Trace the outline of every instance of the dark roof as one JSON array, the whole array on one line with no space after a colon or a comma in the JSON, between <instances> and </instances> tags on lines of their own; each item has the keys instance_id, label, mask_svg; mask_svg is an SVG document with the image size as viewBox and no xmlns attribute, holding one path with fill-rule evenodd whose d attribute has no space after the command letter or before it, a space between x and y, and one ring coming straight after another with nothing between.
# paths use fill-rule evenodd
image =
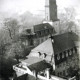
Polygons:
<instances>
[{"instance_id":1,"label":"dark roof","mask_svg":"<svg viewBox=\"0 0 80 80\"><path fill-rule=\"evenodd\" d=\"M36 70L37 72L45 70L47 68L51 68L51 65L44 60L39 62L38 62L27 67L31 70Z\"/></svg>"},{"instance_id":2,"label":"dark roof","mask_svg":"<svg viewBox=\"0 0 80 80\"><path fill-rule=\"evenodd\" d=\"M50 24L48 23L44 23L36 25L32 26L34 27L34 32L41 31L42 30L49 29L53 28L54 29ZM54 31L55 31L56 30L54 30Z\"/></svg>"},{"instance_id":3,"label":"dark roof","mask_svg":"<svg viewBox=\"0 0 80 80\"><path fill-rule=\"evenodd\" d=\"M78 40L78 36L75 34L71 32L67 32L69 33L60 34L60 35L53 36L54 41L53 45L54 51L55 54L59 53L72 48L76 46L75 45L74 41Z\"/></svg>"},{"instance_id":4,"label":"dark roof","mask_svg":"<svg viewBox=\"0 0 80 80\"><path fill-rule=\"evenodd\" d=\"M44 53L42 52L47 53L48 51L48 55L51 53L53 53L53 50L54 48L54 54L57 54L69 49L70 49L76 46L74 41L77 41L78 40L78 36L74 33L70 32L68 32L63 34L52 36L52 37L54 41L53 45L53 49L52 48L52 43L50 38L48 39L44 42L32 50L33 51L41 52ZM49 53L49 51L50 51L50 52Z\"/></svg>"}]
</instances>

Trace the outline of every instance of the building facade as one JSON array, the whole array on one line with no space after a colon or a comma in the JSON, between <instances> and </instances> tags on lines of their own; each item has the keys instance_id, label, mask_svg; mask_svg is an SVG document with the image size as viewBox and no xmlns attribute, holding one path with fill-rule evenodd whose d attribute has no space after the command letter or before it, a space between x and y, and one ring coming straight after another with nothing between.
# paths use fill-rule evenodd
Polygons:
<instances>
[{"instance_id":1,"label":"building facade","mask_svg":"<svg viewBox=\"0 0 80 80\"><path fill-rule=\"evenodd\" d=\"M36 46L40 44L46 40L51 36L49 35L54 35L56 33L54 28L48 23L44 23L40 24L33 26L34 34L35 34L34 37L33 42L34 40L34 46Z\"/></svg>"},{"instance_id":2,"label":"building facade","mask_svg":"<svg viewBox=\"0 0 80 80\"><path fill-rule=\"evenodd\" d=\"M21 63L19 63L20 64L14 65L13 68L15 71L17 75L17 79L23 76L24 79L26 77L27 78L27 76L30 76L34 78L34 80L57 80L58 79L58 80L67 80L59 77L60 77L54 76L50 74L50 70L52 68L52 66L44 60L39 58L36 58L36 57L31 57L25 60L21 61ZM25 74L26 76L24 76ZM28 80L28 79L25 79ZM27 75L26 74L27 74ZM30 80L30 79L29 80ZM32 79L31 80L32 80Z\"/></svg>"},{"instance_id":3,"label":"building facade","mask_svg":"<svg viewBox=\"0 0 80 80\"><path fill-rule=\"evenodd\" d=\"M23 45L30 47L28 46L33 46L33 38L34 34L32 33L31 29L25 29L20 35L20 42L21 40L22 44L25 44Z\"/></svg>"},{"instance_id":4,"label":"building facade","mask_svg":"<svg viewBox=\"0 0 80 80\"><path fill-rule=\"evenodd\" d=\"M54 28L48 23L41 23L43 24L34 25L32 29L27 29L24 31L23 32L20 36L20 39L25 46L32 47L30 46L34 47L40 44L46 40L51 36L49 35L54 35L56 32Z\"/></svg>"}]
</instances>

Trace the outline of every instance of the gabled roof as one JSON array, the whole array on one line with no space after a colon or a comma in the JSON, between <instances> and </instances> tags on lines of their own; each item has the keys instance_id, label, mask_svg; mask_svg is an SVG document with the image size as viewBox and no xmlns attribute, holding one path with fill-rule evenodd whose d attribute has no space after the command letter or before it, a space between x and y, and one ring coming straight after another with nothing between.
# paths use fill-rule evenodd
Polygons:
<instances>
[{"instance_id":1,"label":"gabled roof","mask_svg":"<svg viewBox=\"0 0 80 80\"><path fill-rule=\"evenodd\" d=\"M52 43L50 38L48 39L44 42L40 44L40 45L30 51L34 52L38 52L45 53L51 55L52 55L53 51Z\"/></svg>"},{"instance_id":2,"label":"gabled roof","mask_svg":"<svg viewBox=\"0 0 80 80\"><path fill-rule=\"evenodd\" d=\"M36 25L32 26L34 27L34 32L35 32L47 29L52 29L53 27L48 23L44 23ZM55 31L55 30L54 29L54 31Z\"/></svg>"},{"instance_id":3,"label":"gabled roof","mask_svg":"<svg viewBox=\"0 0 80 80\"><path fill-rule=\"evenodd\" d=\"M66 33L58 35L53 36L52 38L54 41L53 45L52 46L51 38L48 39L44 42L32 50L34 52L35 51L36 52L47 53L51 55L51 52L52 54L54 49L54 54L57 54L62 52L68 49L70 49L74 47L75 47L74 41L77 40L78 39L77 35L73 34L75 33L69 32L67 33ZM75 38L76 36L76 39ZM30 53L30 55L31 55L31 54Z\"/></svg>"},{"instance_id":4,"label":"gabled roof","mask_svg":"<svg viewBox=\"0 0 80 80\"><path fill-rule=\"evenodd\" d=\"M70 32L62 34L54 36L53 35L54 42L53 46L54 50L54 53L57 54L64 51L72 48L75 47L75 43L74 43L76 35L74 33Z\"/></svg>"}]
</instances>

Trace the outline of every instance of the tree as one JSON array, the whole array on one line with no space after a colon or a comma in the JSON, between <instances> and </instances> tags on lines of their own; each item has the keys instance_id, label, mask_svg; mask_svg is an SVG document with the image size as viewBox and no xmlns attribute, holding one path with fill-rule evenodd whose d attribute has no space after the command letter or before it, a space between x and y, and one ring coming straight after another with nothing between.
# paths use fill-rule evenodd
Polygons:
<instances>
[{"instance_id":1,"label":"tree","mask_svg":"<svg viewBox=\"0 0 80 80\"><path fill-rule=\"evenodd\" d=\"M6 51L6 48L8 45L9 40L7 35L5 34L7 34L2 28L0 31L0 55L5 55Z\"/></svg>"},{"instance_id":2,"label":"tree","mask_svg":"<svg viewBox=\"0 0 80 80\"><path fill-rule=\"evenodd\" d=\"M73 77L76 76L76 80L79 80L79 74L78 73L79 69L75 67L76 68L72 68L71 65L68 69L68 75L69 77Z\"/></svg>"},{"instance_id":3,"label":"tree","mask_svg":"<svg viewBox=\"0 0 80 80\"><path fill-rule=\"evenodd\" d=\"M17 64L17 62L11 58L6 59L6 58L3 57L5 56L0 56L0 77L4 78L4 80L9 80L9 77L13 76L13 73L14 71L12 67L13 65Z\"/></svg>"},{"instance_id":4,"label":"tree","mask_svg":"<svg viewBox=\"0 0 80 80\"><path fill-rule=\"evenodd\" d=\"M1 41L0 46L0 55L4 55L6 51L6 44L3 43L5 42Z\"/></svg>"},{"instance_id":5,"label":"tree","mask_svg":"<svg viewBox=\"0 0 80 80\"><path fill-rule=\"evenodd\" d=\"M19 25L17 20L12 18L6 18L4 21L4 25L7 27L4 27L8 32L11 39L12 41L13 39L17 34L19 30Z\"/></svg>"},{"instance_id":6,"label":"tree","mask_svg":"<svg viewBox=\"0 0 80 80\"><path fill-rule=\"evenodd\" d=\"M63 9L66 10L64 12L59 14L60 21L60 25L59 25L61 33L62 32L67 32L71 30L71 29L76 27L75 20L76 13L74 8L70 7L72 8L67 8Z\"/></svg>"}]
</instances>

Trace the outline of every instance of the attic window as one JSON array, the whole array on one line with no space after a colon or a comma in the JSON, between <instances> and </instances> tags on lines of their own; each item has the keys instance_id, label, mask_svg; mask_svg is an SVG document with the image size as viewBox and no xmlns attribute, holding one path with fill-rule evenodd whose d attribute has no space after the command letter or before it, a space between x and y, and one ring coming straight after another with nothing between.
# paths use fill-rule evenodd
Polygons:
<instances>
[{"instance_id":1,"label":"attic window","mask_svg":"<svg viewBox=\"0 0 80 80\"><path fill-rule=\"evenodd\" d=\"M62 58L66 57L64 55L64 51L62 54Z\"/></svg>"},{"instance_id":2,"label":"attic window","mask_svg":"<svg viewBox=\"0 0 80 80\"><path fill-rule=\"evenodd\" d=\"M75 54L75 48L73 48L73 54Z\"/></svg>"},{"instance_id":3,"label":"attic window","mask_svg":"<svg viewBox=\"0 0 80 80\"><path fill-rule=\"evenodd\" d=\"M68 51L66 51L66 57L68 57Z\"/></svg>"},{"instance_id":4,"label":"attic window","mask_svg":"<svg viewBox=\"0 0 80 80\"><path fill-rule=\"evenodd\" d=\"M72 50L69 50L69 55L72 55Z\"/></svg>"},{"instance_id":5,"label":"attic window","mask_svg":"<svg viewBox=\"0 0 80 80\"><path fill-rule=\"evenodd\" d=\"M46 55L48 54L44 53L44 57L48 56Z\"/></svg>"},{"instance_id":6,"label":"attic window","mask_svg":"<svg viewBox=\"0 0 80 80\"><path fill-rule=\"evenodd\" d=\"M47 29L47 26L43 27L46 29Z\"/></svg>"},{"instance_id":7,"label":"attic window","mask_svg":"<svg viewBox=\"0 0 80 80\"><path fill-rule=\"evenodd\" d=\"M57 60L60 60L60 55L58 53L57 58Z\"/></svg>"},{"instance_id":8,"label":"attic window","mask_svg":"<svg viewBox=\"0 0 80 80\"><path fill-rule=\"evenodd\" d=\"M41 56L41 52L37 52L39 53L39 56Z\"/></svg>"}]
</instances>

